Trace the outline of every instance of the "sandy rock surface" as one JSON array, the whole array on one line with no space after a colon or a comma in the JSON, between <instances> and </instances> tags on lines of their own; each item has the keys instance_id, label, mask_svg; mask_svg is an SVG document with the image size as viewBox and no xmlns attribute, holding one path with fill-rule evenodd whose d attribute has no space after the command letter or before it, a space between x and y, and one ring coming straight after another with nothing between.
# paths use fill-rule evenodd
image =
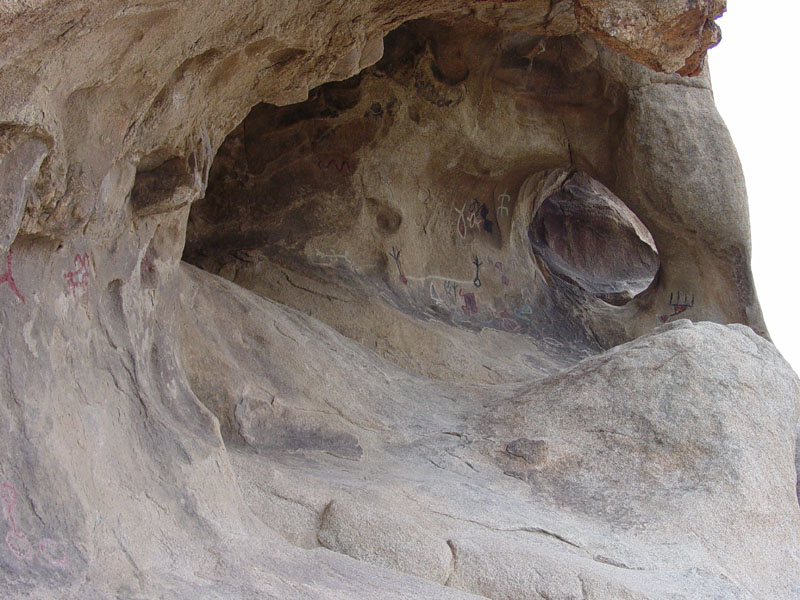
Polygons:
<instances>
[{"instance_id":1,"label":"sandy rock surface","mask_svg":"<svg viewBox=\"0 0 800 600\"><path fill-rule=\"evenodd\" d=\"M726 7L720 1L575 0L346 2L45 0L0 3L0 587L0 597L27 599L393 599L792 599L800 597L799 382L768 339L752 279L746 192L734 146L714 106L704 56L720 35L713 21Z\"/></svg>"}]
</instances>

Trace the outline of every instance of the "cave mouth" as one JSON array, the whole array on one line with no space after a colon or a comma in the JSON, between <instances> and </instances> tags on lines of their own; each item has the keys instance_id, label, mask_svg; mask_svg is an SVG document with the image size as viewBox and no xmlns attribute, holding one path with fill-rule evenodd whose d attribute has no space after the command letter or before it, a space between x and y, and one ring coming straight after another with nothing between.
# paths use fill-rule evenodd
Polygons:
<instances>
[{"instance_id":1,"label":"cave mouth","mask_svg":"<svg viewBox=\"0 0 800 600\"><path fill-rule=\"evenodd\" d=\"M385 38L383 59L346 80L328 82L309 91L308 99L290 105L257 104L226 138L210 165L205 196L191 204L182 259L259 295L309 315L409 371L439 380L499 383L543 376L601 350L592 313L583 309L594 293L610 303L628 300L651 282L658 265L653 248L638 248L642 238L631 231L647 231L618 200L594 203L612 208L596 208L594 221L612 232L584 244L598 246L608 264L619 254L640 255L637 268L594 271L586 259L576 269L569 260L589 249L561 249L570 239L548 220L530 238L546 260L533 256L528 234L532 210L540 206L525 183L544 175L556 175L565 190L588 198L614 195L594 188L599 183L564 170L569 165L583 165L599 178L612 168L612 149L627 107L619 88L592 51L569 36L521 36L469 21L453 27L427 20L404 24ZM541 276L549 263L552 271L592 292L565 295L561 278ZM617 315L602 313L603 327L617 331ZM588 141L583 133L570 145L570 134L578 131L597 136ZM538 212L539 220L551 211L550 199Z\"/></svg>"},{"instance_id":2,"label":"cave mouth","mask_svg":"<svg viewBox=\"0 0 800 600\"><path fill-rule=\"evenodd\" d=\"M553 275L610 304L621 306L649 287L656 275L660 264L658 253L652 236L647 228L627 206L607 188L586 174L579 172L572 175L557 191L542 199L536 210L529 228L529 237L534 254L542 260Z\"/></svg>"}]
</instances>

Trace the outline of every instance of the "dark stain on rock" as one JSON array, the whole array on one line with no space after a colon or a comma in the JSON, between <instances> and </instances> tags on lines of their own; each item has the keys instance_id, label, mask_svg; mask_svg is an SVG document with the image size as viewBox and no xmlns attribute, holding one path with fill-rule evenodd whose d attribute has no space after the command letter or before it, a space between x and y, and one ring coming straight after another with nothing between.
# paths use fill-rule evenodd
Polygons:
<instances>
[{"instance_id":1,"label":"dark stain on rock","mask_svg":"<svg viewBox=\"0 0 800 600\"><path fill-rule=\"evenodd\" d=\"M506 452L511 455L523 459L527 462L535 465L540 464L546 461L548 456L548 446L546 442L542 440L533 440L521 438L509 443L506 447Z\"/></svg>"},{"instance_id":2,"label":"dark stain on rock","mask_svg":"<svg viewBox=\"0 0 800 600\"><path fill-rule=\"evenodd\" d=\"M378 205L376 201L372 201L376 203L377 213L375 218L378 229L382 232L388 234L397 233L402 222L402 216L399 212L388 206L382 205Z\"/></svg>"}]
</instances>

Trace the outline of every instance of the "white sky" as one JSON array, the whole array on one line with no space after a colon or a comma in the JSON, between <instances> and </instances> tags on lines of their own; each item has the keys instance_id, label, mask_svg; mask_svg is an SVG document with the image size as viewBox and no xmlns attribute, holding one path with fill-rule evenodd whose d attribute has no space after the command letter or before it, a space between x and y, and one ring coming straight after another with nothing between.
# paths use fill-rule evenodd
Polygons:
<instances>
[{"instance_id":1,"label":"white sky","mask_svg":"<svg viewBox=\"0 0 800 600\"><path fill-rule=\"evenodd\" d=\"M727 124L739 152L747 182L752 232L754 277L765 319L774 342L796 371L800 370L800 315L798 307L797 259L800 254L800 187L792 180L796 171L800 174L800 121L798 100L800 51L791 27L780 26L800 22L800 2L791 1L781 2L778 11L767 9L764 3L751 0L728 0L728 12L716 22L722 27L723 42L709 52L710 66L716 104Z\"/></svg>"}]
</instances>

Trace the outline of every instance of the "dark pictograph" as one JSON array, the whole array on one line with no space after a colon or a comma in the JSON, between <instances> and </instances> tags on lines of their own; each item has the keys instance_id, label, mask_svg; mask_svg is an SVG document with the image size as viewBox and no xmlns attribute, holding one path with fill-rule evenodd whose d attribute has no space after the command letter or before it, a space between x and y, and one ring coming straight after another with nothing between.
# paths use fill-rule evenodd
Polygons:
<instances>
[{"instance_id":1,"label":"dark pictograph","mask_svg":"<svg viewBox=\"0 0 800 600\"><path fill-rule=\"evenodd\" d=\"M400 258L401 250L393 246L391 251L389 254L393 259L396 265L401 282L405 285L407 285L407 279L404 274L400 262Z\"/></svg>"},{"instance_id":2,"label":"dark pictograph","mask_svg":"<svg viewBox=\"0 0 800 600\"><path fill-rule=\"evenodd\" d=\"M688 294L683 294L683 298L680 291L676 293L678 294L670 293L669 305L673 308L673 313L666 315L662 315L658 318L665 324L669 319L682 313L694 306L695 298L693 294L690 302Z\"/></svg>"},{"instance_id":3,"label":"dark pictograph","mask_svg":"<svg viewBox=\"0 0 800 600\"><path fill-rule=\"evenodd\" d=\"M480 267L483 263L479 261L478 257L476 255L473 261L476 270L475 275L473 282L475 287L480 288L482 284L479 275L480 271Z\"/></svg>"}]
</instances>

